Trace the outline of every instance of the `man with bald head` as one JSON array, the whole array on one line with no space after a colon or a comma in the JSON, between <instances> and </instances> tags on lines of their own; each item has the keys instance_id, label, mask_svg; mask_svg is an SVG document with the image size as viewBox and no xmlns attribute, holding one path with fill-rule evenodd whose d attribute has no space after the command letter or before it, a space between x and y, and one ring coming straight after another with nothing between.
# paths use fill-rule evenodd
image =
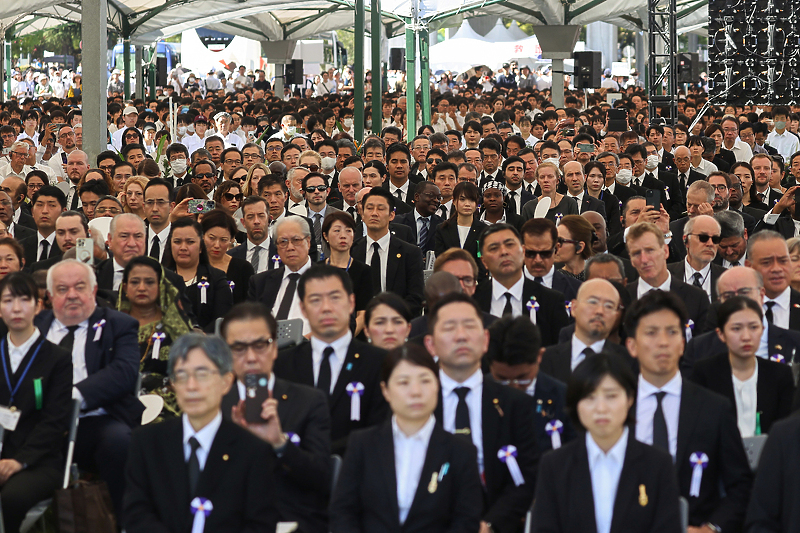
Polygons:
<instances>
[{"instance_id":1,"label":"man with bald head","mask_svg":"<svg viewBox=\"0 0 800 533\"><path fill-rule=\"evenodd\" d=\"M716 284L721 274L725 271L724 267L713 262L717 254L718 246L721 241L721 228L716 219L708 215L700 215L688 220L684 228L684 242L687 252L684 261L670 263L667 267L671 274L687 283L703 289L709 297L712 302L717 299Z\"/></svg>"},{"instance_id":2,"label":"man with bald head","mask_svg":"<svg viewBox=\"0 0 800 533\"><path fill-rule=\"evenodd\" d=\"M576 366L585 359L604 351L617 354L634 364L625 348L607 340L618 317L621 312L619 291L609 282L599 278L584 282L578 291L577 297L572 301L572 316L575 321L575 330L569 342L562 343L548 347L542 357L541 371L563 382L567 382Z\"/></svg>"},{"instance_id":3,"label":"man with bald head","mask_svg":"<svg viewBox=\"0 0 800 533\"><path fill-rule=\"evenodd\" d=\"M356 222L360 222L358 215L356 204L356 195L363 187L363 181L361 171L354 167L344 167L340 172L338 176L338 187L341 194L341 199L329 202L331 206L346 212L352 216Z\"/></svg>"},{"instance_id":4,"label":"man with bald head","mask_svg":"<svg viewBox=\"0 0 800 533\"><path fill-rule=\"evenodd\" d=\"M15 210L14 212L13 203L10 196L5 191L0 191L0 219L6 227L6 232L11 236L20 241L25 238L35 235L36 230L26 226L18 225L14 220ZM33 220L31 216L26 214L29 217Z\"/></svg>"},{"instance_id":5,"label":"man with bald head","mask_svg":"<svg viewBox=\"0 0 800 533\"><path fill-rule=\"evenodd\" d=\"M49 159L48 164L53 171L57 176L59 181L64 181L66 174L66 166L69 154L77 150L76 141L76 137L72 127L65 125L59 129L56 134L58 143L61 148Z\"/></svg>"},{"instance_id":6,"label":"man with bald head","mask_svg":"<svg viewBox=\"0 0 800 533\"><path fill-rule=\"evenodd\" d=\"M675 149L674 158L678 181L681 186L681 190L685 197L689 185L696 181L705 179L704 175L691 168L691 154L689 148L685 146L679 146Z\"/></svg>"},{"instance_id":7,"label":"man with bald head","mask_svg":"<svg viewBox=\"0 0 800 533\"><path fill-rule=\"evenodd\" d=\"M586 211L595 211L606 217L605 203L601 200L597 199L593 197L585 191L585 176L583 167L579 161L571 161L564 164L564 181L568 189L567 196L573 199L576 203L578 207L578 213L581 214Z\"/></svg>"},{"instance_id":8,"label":"man with bald head","mask_svg":"<svg viewBox=\"0 0 800 533\"><path fill-rule=\"evenodd\" d=\"M66 167L67 177L67 181L69 185L69 192L67 196L67 205L69 210L77 210L81 205L77 187L81 179L90 168L88 157L86 153L80 150L75 150L68 155Z\"/></svg>"},{"instance_id":9,"label":"man with bald head","mask_svg":"<svg viewBox=\"0 0 800 533\"><path fill-rule=\"evenodd\" d=\"M716 289L721 303L735 296L743 296L751 299L763 306L765 299L765 290L763 278L754 268L740 266L727 269L718 279ZM800 353L800 333L770 323L764 318L764 330L755 355L762 358L781 359L787 362L796 351ZM681 372L686 376L690 375L694 364L699 360L719 354L727 352L727 348L715 331L710 331L704 334L694 337L687 343L684 355L681 361Z\"/></svg>"}]
</instances>

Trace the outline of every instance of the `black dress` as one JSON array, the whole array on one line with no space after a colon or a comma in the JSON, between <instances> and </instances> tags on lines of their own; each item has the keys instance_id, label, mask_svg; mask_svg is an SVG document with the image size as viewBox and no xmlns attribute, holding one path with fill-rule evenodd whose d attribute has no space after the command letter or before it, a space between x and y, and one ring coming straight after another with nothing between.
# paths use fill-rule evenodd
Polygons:
<instances>
[{"instance_id":1,"label":"black dress","mask_svg":"<svg viewBox=\"0 0 800 533\"><path fill-rule=\"evenodd\" d=\"M195 280L191 285L186 286L186 293L191 303L193 311L201 328L207 333L214 333L215 319L225 315L233 305L233 300L228 280L224 272L207 264L200 264L197 268ZM205 285L206 298L204 302L202 296L202 289L200 283Z\"/></svg>"},{"instance_id":2,"label":"black dress","mask_svg":"<svg viewBox=\"0 0 800 533\"><path fill-rule=\"evenodd\" d=\"M236 257L232 257L227 269L226 276L230 286L233 298L234 305L246 300L248 284L251 276L255 274L253 267L248 261Z\"/></svg>"}]
</instances>

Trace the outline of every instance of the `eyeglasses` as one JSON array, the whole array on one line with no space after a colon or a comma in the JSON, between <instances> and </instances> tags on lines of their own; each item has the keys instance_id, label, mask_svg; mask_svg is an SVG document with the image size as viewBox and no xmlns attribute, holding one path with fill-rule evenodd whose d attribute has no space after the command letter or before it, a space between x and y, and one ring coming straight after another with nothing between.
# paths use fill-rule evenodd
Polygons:
<instances>
[{"instance_id":1,"label":"eyeglasses","mask_svg":"<svg viewBox=\"0 0 800 533\"><path fill-rule=\"evenodd\" d=\"M225 159L223 162L226 164L230 165L235 164L241 164L241 159Z\"/></svg>"},{"instance_id":2,"label":"eyeglasses","mask_svg":"<svg viewBox=\"0 0 800 533\"><path fill-rule=\"evenodd\" d=\"M161 199L158 200L152 199L144 201L144 205L151 208L156 205L159 207L165 207L171 203L167 200Z\"/></svg>"},{"instance_id":3,"label":"eyeglasses","mask_svg":"<svg viewBox=\"0 0 800 533\"><path fill-rule=\"evenodd\" d=\"M215 176L215 174L211 173L206 173L202 174L194 174L194 177L197 178L201 179L206 178L214 178Z\"/></svg>"},{"instance_id":4,"label":"eyeglasses","mask_svg":"<svg viewBox=\"0 0 800 533\"><path fill-rule=\"evenodd\" d=\"M272 147L268 147L266 148L266 152L279 152L282 150L282 146L274 146Z\"/></svg>"},{"instance_id":5,"label":"eyeglasses","mask_svg":"<svg viewBox=\"0 0 800 533\"><path fill-rule=\"evenodd\" d=\"M312 193L316 191L321 192L322 192L326 191L328 187L325 185L318 185L316 186L308 186L303 190L308 193Z\"/></svg>"},{"instance_id":6,"label":"eyeglasses","mask_svg":"<svg viewBox=\"0 0 800 533\"><path fill-rule=\"evenodd\" d=\"M108 174L109 174L113 171L114 167L114 165L109 165L111 166L99 166L99 168Z\"/></svg>"},{"instance_id":7,"label":"eyeglasses","mask_svg":"<svg viewBox=\"0 0 800 533\"><path fill-rule=\"evenodd\" d=\"M593 298L589 298L583 302L588 306L593 308L602 307L604 311L613 312L620 310L620 305L616 304L611 301L601 301L600 299L591 297Z\"/></svg>"},{"instance_id":8,"label":"eyeglasses","mask_svg":"<svg viewBox=\"0 0 800 533\"><path fill-rule=\"evenodd\" d=\"M237 358L246 355L248 349L252 349L255 354L262 354L266 352L270 345L274 344L274 339L271 338L267 339L261 338L249 343L237 342L229 345L232 355Z\"/></svg>"},{"instance_id":9,"label":"eyeglasses","mask_svg":"<svg viewBox=\"0 0 800 533\"><path fill-rule=\"evenodd\" d=\"M559 237L558 242L562 245L566 243L573 244L577 245L582 243L582 241L570 239L567 239Z\"/></svg>"},{"instance_id":10,"label":"eyeglasses","mask_svg":"<svg viewBox=\"0 0 800 533\"><path fill-rule=\"evenodd\" d=\"M552 257L555 251L555 248L547 250L537 250L525 249L525 257L530 259L534 259L539 255L544 261Z\"/></svg>"},{"instance_id":11,"label":"eyeglasses","mask_svg":"<svg viewBox=\"0 0 800 533\"><path fill-rule=\"evenodd\" d=\"M465 276L461 277L457 277L457 278L461 284L468 287L471 286L475 285L476 281L475 277L469 276Z\"/></svg>"},{"instance_id":12,"label":"eyeglasses","mask_svg":"<svg viewBox=\"0 0 800 533\"><path fill-rule=\"evenodd\" d=\"M207 383L214 374L220 374L218 370L206 368L199 368L192 372L182 370L175 372L171 379L171 383L179 385L185 385L192 376L198 383L202 384Z\"/></svg>"},{"instance_id":13,"label":"eyeglasses","mask_svg":"<svg viewBox=\"0 0 800 533\"><path fill-rule=\"evenodd\" d=\"M515 386L523 386L527 387L535 380L531 379L512 379L510 380L499 380L498 382L502 385L506 386L510 385Z\"/></svg>"},{"instance_id":14,"label":"eyeglasses","mask_svg":"<svg viewBox=\"0 0 800 533\"><path fill-rule=\"evenodd\" d=\"M757 289L749 287L745 287L739 289L735 291L730 291L719 293L719 299L722 303L727 300L736 296L749 297Z\"/></svg>"},{"instance_id":15,"label":"eyeglasses","mask_svg":"<svg viewBox=\"0 0 800 533\"><path fill-rule=\"evenodd\" d=\"M223 198L227 201L231 201L235 200L241 202L243 199L243 194L241 193L237 194L227 193L223 193Z\"/></svg>"},{"instance_id":16,"label":"eyeglasses","mask_svg":"<svg viewBox=\"0 0 800 533\"><path fill-rule=\"evenodd\" d=\"M696 236L701 243L707 243L710 239L713 243L718 245L721 241L721 236L719 235L696 234L687 234Z\"/></svg>"},{"instance_id":17,"label":"eyeglasses","mask_svg":"<svg viewBox=\"0 0 800 533\"><path fill-rule=\"evenodd\" d=\"M13 156L14 155L22 157L27 157L29 153L25 152L18 152L12 151L10 152Z\"/></svg>"},{"instance_id":18,"label":"eyeglasses","mask_svg":"<svg viewBox=\"0 0 800 533\"><path fill-rule=\"evenodd\" d=\"M113 206L109 206L107 207L97 207L95 211L95 215L99 215L110 214L114 215L122 213L122 211L119 207Z\"/></svg>"},{"instance_id":19,"label":"eyeglasses","mask_svg":"<svg viewBox=\"0 0 800 533\"><path fill-rule=\"evenodd\" d=\"M298 247L302 245L306 241L307 237L294 237L290 238L283 238L276 240L276 248L283 249L287 248L290 243L294 247Z\"/></svg>"},{"instance_id":20,"label":"eyeglasses","mask_svg":"<svg viewBox=\"0 0 800 533\"><path fill-rule=\"evenodd\" d=\"M728 189L728 186L724 184L720 184L716 185L712 185L715 189L719 191L723 191Z\"/></svg>"},{"instance_id":21,"label":"eyeglasses","mask_svg":"<svg viewBox=\"0 0 800 533\"><path fill-rule=\"evenodd\" d=\"M440 194L436 194L432 192L425 192L420 195L430 199L438 199L440 202L443 198L444 197Z\"/></svg>"},{"instance_id":22,"label":"eyeglasses","mask_svg":"<svg viewBox=\"0 0 800 533\"><path fill-rule=\"evenodd\" d=\"M314 164L307 164L303 165L300 165L300 168L303 168L310 171L311 172L317 172L321 169L318 165Z\"/></svg>"}]
</instances>

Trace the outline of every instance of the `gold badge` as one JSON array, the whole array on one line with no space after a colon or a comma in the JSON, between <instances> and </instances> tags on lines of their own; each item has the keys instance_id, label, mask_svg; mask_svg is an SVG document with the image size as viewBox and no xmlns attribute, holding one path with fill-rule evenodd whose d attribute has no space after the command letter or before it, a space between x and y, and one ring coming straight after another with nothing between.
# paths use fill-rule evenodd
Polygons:
<instances>
[{"instance_id":1,"label":"gold badge","mask_svg":"<svg viewBox=\"0 0 800 533\"><path fill-rule=\"evenodd\" d=\"M287 400L288 398L289 397L285 394L283 394L282 397L283 400Z\"/></svg>"},{"instance_id":2,"label":"gold badge","mask_svg":"<svg viewBox=\"0 0 800 533\"><path fill-rule=\"evenodd\" d=\"M227 461L229 460L229 456L228 454L224 454L222 457L223 461Z\"/></svg>"},{"instance_id":3,"label":"gold badge","mask_svg":"<svg viewBox=\"0 0 800 533\"><path fill-rule=\"evenodd\" d=\"M357 359L361 356L360 355L359 353L355 353L354 356L355 359Z\"/></svg>"},{"instance_id":4,"label":"gold badge","mask_svg":"<svg viewBox=\"0 0 800 533\"><path fill-rule=\"evenodd\" d=\"M398 253L397 256L398 260L399 259L403 256L402 255Z\"/></svg>"},{"instance_id":5,"label":"gold badge","mask_svg":"<svg viewBox=\"0 0 800 533\"><path fill-rule=\"evenodd\" d=\"M647 495L646 493L645 486L646 485L643 484L639 485L639 502L640 506L644 507L648 505L649 500Z\"/></svg>"},{"instance_id":6,"label":"gold badge","mask_svg":"<svg viewBox=\"0 0 800 533\"><path fill-rule=\"evenodd\" d=\"M435 471L432 475L431 479L428 486L428 492L432 494L435 493L438 487L438 483L437 478L438 475Z\"/></svg>"}]
</instances>

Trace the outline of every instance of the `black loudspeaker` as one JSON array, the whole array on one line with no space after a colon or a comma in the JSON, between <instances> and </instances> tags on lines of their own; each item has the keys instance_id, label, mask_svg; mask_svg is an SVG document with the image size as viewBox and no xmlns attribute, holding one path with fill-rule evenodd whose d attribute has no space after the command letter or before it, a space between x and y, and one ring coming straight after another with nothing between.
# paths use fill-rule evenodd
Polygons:
<instances>
[{"instance_id":1,"label":"black loudspeaker","mask_svg":"<svg viewBox=\"0 0 800 533\"><path fill-rule=\"evenodd\" d=\"M389 70L404 71L406 70L405 48L390 48L390 55Z\"/></svg>"},{"instance_id":2,"label":"black loudspeaker","mask_svg":"<svg viewBox=\"0 0 800 533\"><path fill-rule=\"evenodd\" d=\"M162 87L167 85L167 57L156 57L156 85Z\"/></svg>"},{"instance_id":3,"label":"black loudspeaker","mask_svg":"<svg viewBox=\"0 0 800 533\"><path fill-rule=\"evenodd\" d=\"M699 80L699 53L680 53L678 59L678 83L697 83Z\"/></svg>"},{"instance_id":4,"label":"black loudspeaker","mask_svg":"<svg viewBox=\"0 0 800 533\"><path fill-rule=\"evenodd\" d=\"M578 89L589 88L600 88L601 84L602 66L601 68L602 58L602 53L595 51L586 51L582 52L573 52L574 66L574 77L573 81L574 87Z\"/></svg>"},{"instance_id":5,"label":"black loudspeaker","mask_svg":"<svg viewBox=\"0 0 800 533\"><path fill-rule=\"evenodd\" d=\"M303 60L297 59L293 59L292 61L284 66L284 76L285 74L284 83L287 85L292 84L297 85L301 85L304 83L303 74Z\"/></svg>"}]
</instances>

